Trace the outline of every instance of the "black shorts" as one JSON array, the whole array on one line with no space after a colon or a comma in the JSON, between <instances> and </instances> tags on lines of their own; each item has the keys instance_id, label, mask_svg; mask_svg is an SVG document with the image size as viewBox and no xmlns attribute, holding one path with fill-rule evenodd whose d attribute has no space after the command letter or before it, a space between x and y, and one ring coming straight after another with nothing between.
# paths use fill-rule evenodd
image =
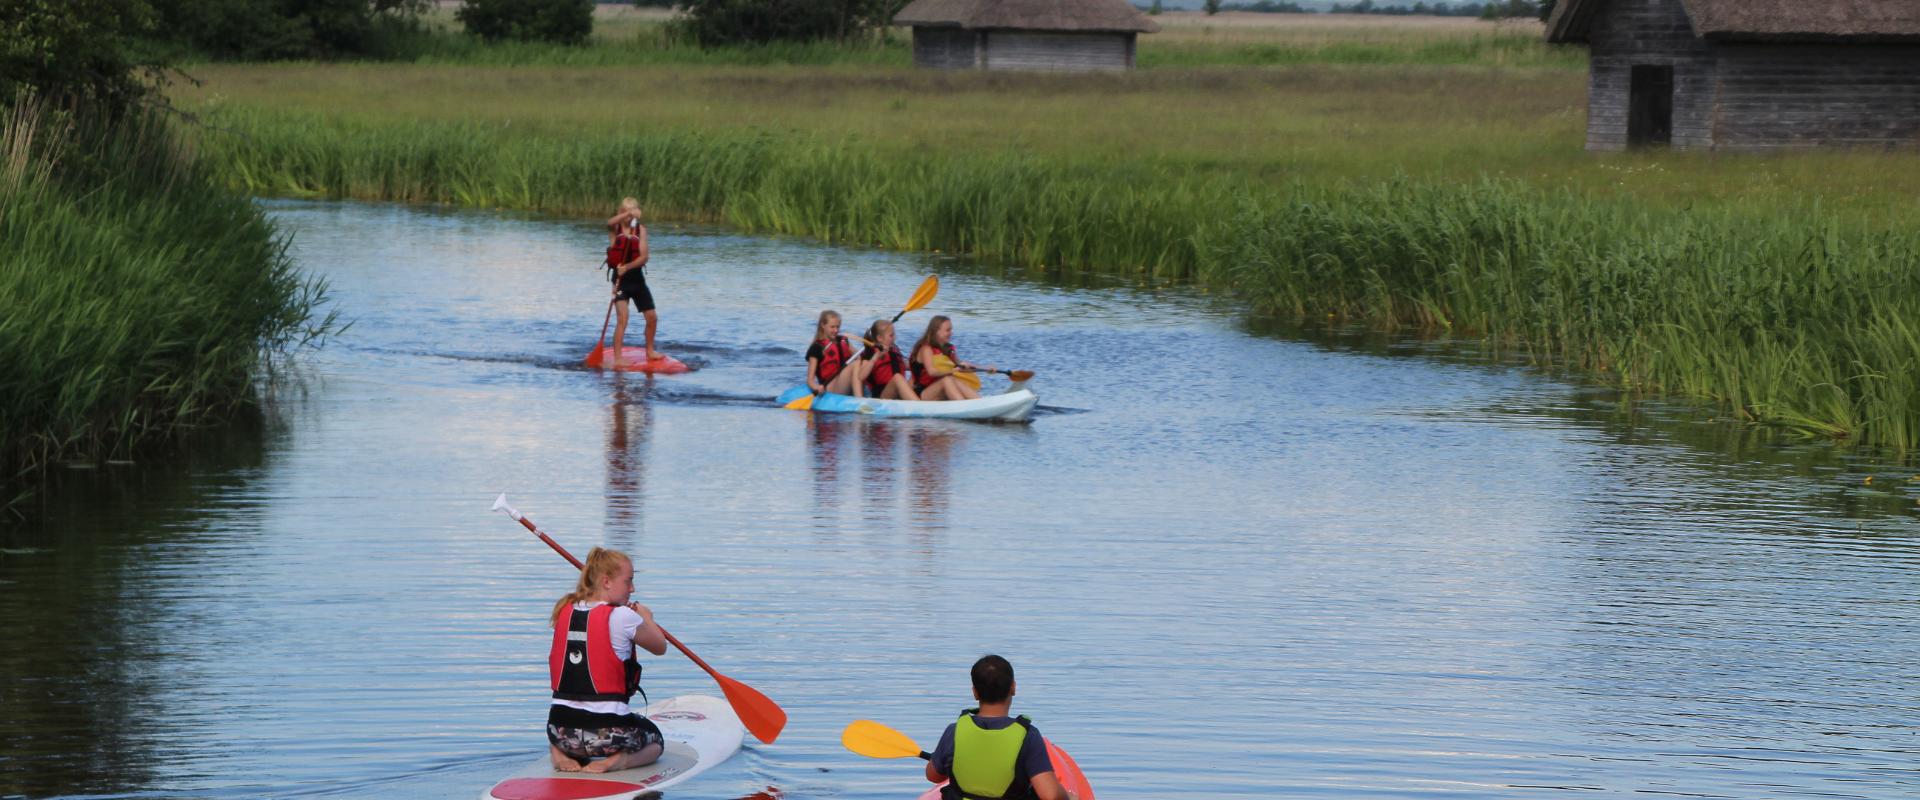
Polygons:
<instances>
[{"instance_id":1,"label":"black shorts","mask_svg":"<svg viewBox=\"0 0 1920 800\"><path fill-rule=\"evenodd\" d=\"M652 720L636 713L626 715L598 714L560 705L550 705L547 727L549 742L566 755L582 763L624 752L636 752L649 746L664 743L664 736Z\"/></svg>"},{"instance_id":2,"label":"black shorts","mask_svg":"<svg viewBox=\"0 0 1920 800\"><path fill-rule=\"evenodd\" d=\"M632 301L636 309L642 312L656 310L655 302L641 270L637 269L628 272L619 282L619 288L621 296Z\"/></svg>"}]
</instances>

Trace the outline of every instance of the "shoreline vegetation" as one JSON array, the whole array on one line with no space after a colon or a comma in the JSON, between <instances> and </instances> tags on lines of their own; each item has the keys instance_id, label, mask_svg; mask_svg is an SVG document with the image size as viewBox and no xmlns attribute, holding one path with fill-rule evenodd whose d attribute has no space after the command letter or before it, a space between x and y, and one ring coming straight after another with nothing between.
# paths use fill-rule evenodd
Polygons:
<instances>
[{"instance_id":1,"label":"shoreline vegetation","mask_svg":"<svg viewBox=\"0 0 1920 800\"><path fill-rule=\"evenodd\" d=\"M270 223L251 201L229 189L191 153L170 122L151 112L131 112L114 119L26 100L0 114L0 363L8 366L0 385L0 512L32 493L38 471L60 461L120 459L187 428L224 418L253 399L252 384L267 355L307 344L332 328L333 318L314 318L325 287L297 272Z\"/></svg>"},{"instance_id":2,"label":"shoreline vegetation","mask_svg":"<svg viewBox=\"0 0 1920 800\"><path fill-rule=\"evenodd\" d=\"M1140 41L1140 71L1125 75L1065 76L913 71L901 43L706 52L662 43L657 21L640 15L624 29L606 25L587 48L472 44L442 30L442 48L403 64L223 64L189 68L205 85L175 92L176 102L212 123L194 135L216 172L246 192L581 213L634 193L659 217L722 221L741 229L904 250L960 252L1035 269L1123 273L1191 283L1238 298L1257 314L1344 319L1479 338L1616 387L1694 399L1755 422L1904 452L1920 442L1920 229L1908 220L1920 182L1913 152L1838 152L1745 156L1658 152L1600 156L1582 152L1584 54L1540 44L1537 27L1435 24L1177 25ZM637 102L611 102L624 86Z\"/></svg>"}]
</instances>

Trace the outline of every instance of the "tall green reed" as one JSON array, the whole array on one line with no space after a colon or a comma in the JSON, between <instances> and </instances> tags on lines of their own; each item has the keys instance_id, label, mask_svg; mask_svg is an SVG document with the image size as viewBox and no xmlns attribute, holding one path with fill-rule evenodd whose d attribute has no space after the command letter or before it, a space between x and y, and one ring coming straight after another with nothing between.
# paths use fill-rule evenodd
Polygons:
<instances>
[{"instance_id":1,"label":"tall green reed","mask_svg":"<svg viewBox=\"0 0 1920 800\"><path fill-rule=\"evenodd\" d=\"M249 386L265 350L285 350L327 330L332 320L314 318L324 287L299 275L264 216L244 197L227 190L188 151L163 118L137 115L111 120L84 113L53 112L29 101L11 108L0 132L0 338L0 481L13 481L56 459L123 456L138 445L161 438L178 427L206 421L252 398Z\"/></svg>"}]
</instances>

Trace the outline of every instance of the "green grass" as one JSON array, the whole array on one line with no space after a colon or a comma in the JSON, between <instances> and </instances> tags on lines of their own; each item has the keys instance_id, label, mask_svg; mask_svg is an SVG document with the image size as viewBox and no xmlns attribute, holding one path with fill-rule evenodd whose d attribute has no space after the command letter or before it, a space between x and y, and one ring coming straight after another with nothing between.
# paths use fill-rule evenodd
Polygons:
<instances>
[{"instance_id":1,"label":"green grass","mask_svg":"<svg viewBox=\"0 0 1920 800\"><path fill-rule=\"evenodd\" d=\"M1666 153L1596 156L1583 152L1584 72L1495 32L1451 30L1360 44L1398 54L1392 64L1153 68L1126 75L1064 76L929 72L843 63L778 68L676 64L621 73L558 67L303 65L208 67L205 86L178 96L218 125L199 140L231 184L258 193L449 203L597 215L632 193L657 216L718 220L745 229L907 250L966 252L1039 270L1140 274L1232 292L1259 313L1358 319L1480 336L1614 385L1705 400L1745 417L1799 431L1903 449L1920 446L1920 386L1913 385L1920 289L1905 267L1920 260L1920 228L1910 223L1920 185L1915 152L1837 152L1745 157ZM1259 46L1315 47L1305 34L1200 34L1170 30L1169 48ZM1504 52L1527 66L1422 64L1447 48L1482 59ZM1353 42L1325 32L1327 51Z\"/></svg>"},{"instance_id":2,"label":"green grass","mask_svg":"<svg viewBox=\"0 0 1920 800\"><path fill-rule=\"evenodd\" d=\"M0 483L11 483L54 460L123 456L140 444L163 438L180 427L212 419L252 397L248 387L265 349L284 349L317 329L311 314L322 288L299 277L269 225L249 200L226 189L188 155L166 122L150 117L123 120L110 126L94 118L50 114L23 103L0 124L0 307L0 433Z\"/></svg>"}]
</instances>

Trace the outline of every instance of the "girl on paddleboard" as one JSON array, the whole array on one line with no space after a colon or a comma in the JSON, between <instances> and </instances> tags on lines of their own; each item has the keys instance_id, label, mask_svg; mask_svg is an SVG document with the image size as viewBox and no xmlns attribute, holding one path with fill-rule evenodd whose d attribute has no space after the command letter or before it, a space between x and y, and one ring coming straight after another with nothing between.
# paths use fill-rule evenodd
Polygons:
<instances>
[{"instance_id":1,"label":"girl on paddleboard","mask_svg":"<svg viewBox=\"0 0 1920 800\"><path fill-rule=\"evenodd\" d=\"M646 765L658 759L664 749L663 735L651 720L633 712L627 703L639 688L641 667L637 659L639 649L661 656L667 647L664 633L653 623L651 609L630 599L634 590L632 560L619 551L595 547L588 555L575 588L555 604L552 614L554 636L549 656L552 697L547 725L553 768L565 772L606 772Z\"/></svg>"},{"instance_id":2,"label":"girl on paddleboard","mask_svg":"<svg viewBox=\"0 0 1920 800\"><path fill-rule=\"evenodd\" d=\"M635 197L627 197L622 201L621 210L607 221L612 240L608 252L607 264L613 272L613 295L618 306L618 320L613 339L612 353L618 358L629 319L627 304L619 299L630 300L644 318L644 337L647 362L664 358L655 348L657 317L654 300L646 283L644 270L650 256L647 228L641 224L641 210Z\"/></svg>"},{"instance_id":3,"label":"girl on paddleboard","mask_svg":"<svg viewBox=\"0 0 1920 800\"><path fill-rule=\"evenodd\" d=\"M812 343L806 353L808 388L815 394L830 393L861 397L857 371L853 368L854 352L848 339L840 334L841 316L834 310L825 310L819 315Z\"/></svg>"},{"instance_id":4,"label":"girl on paddleboard","mask_svg":"<svg viewBox=\"0 0 1920 800\"><path fill-rule=\"evenodd\" d=\"M936 315L930 321L924 333L911 349L910 367L914 386L921 400L952 400L977 399L980 395L973 385L955 378L955 374L963 369L974 370L982 368L958 359L951 340L952 328L951 320L945 315ZM991 365L984 370L993 371Z\"/></svg>"},{"instance_id":5,"label":"girl on paddleboard","mask_svg":"<svg viewBox=\"0 0 1920 800\"><path fill-rule=\"evenodd\" d=\"M895 328L891 322L883 319L874 321L864 337L868 344L859 357L860 381L868 396L892 400L917 400L921 399L910 383L908 359L897 346Z\"/></svg>"}]
</instances>

